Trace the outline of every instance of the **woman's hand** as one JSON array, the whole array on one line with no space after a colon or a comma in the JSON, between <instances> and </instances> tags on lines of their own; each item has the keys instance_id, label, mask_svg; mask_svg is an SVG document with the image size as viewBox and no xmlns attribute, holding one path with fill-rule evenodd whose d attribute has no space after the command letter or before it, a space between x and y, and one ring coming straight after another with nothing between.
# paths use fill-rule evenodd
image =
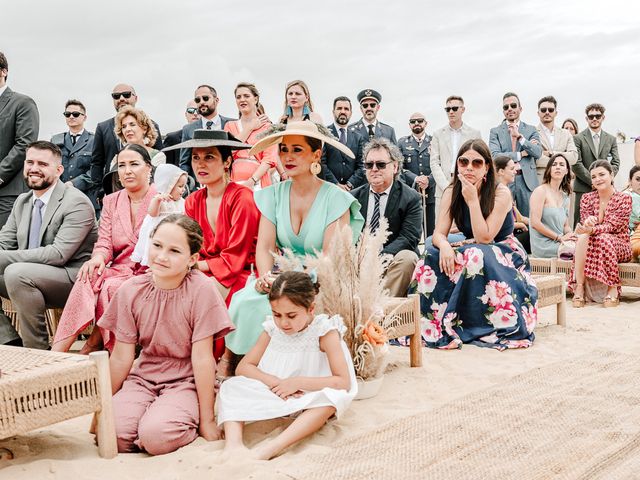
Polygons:
<instances>
[{"instance_id":1,"label":"woman's hand","mask_svg":"<svg viewBox=\"0 0 640 480\"><path fill-rule=\"evenodd\" d=\"M455 267L455 250L449 245L447 244L440 248L440 255L439 262L440 270L448 276L454 275Z\"/></svg>"},{"instance_id":2,"label":"woman's hand","mask_svg":"<svg viewBox=\"0 0 640 480\"><path fill-rule=\"evenodd\" d=\"M303 394L298 385L297 377L291 377L293 378L283 379L277 384L273 387L271 389L272 392L281 398L285 400L290 397L295 397L299 396Z\"/></svg>"},{"instance_id":3,"label":"woman's hand","mask_svg":"<svg viewBox=\"0 0 640 480\"><path fill-rule=\"evenodd\" d=\"M515 222L514 225L514 229L519 230L517 229L524 231L528 231L528 228L526 224L522 222Z\"/></svg>"},{"instance_id":4,"label":"woman's hand","mask_svg":"<svg viewBox=\"0 0 640 480\"><path fill-rule=\"evenodd\" d=\"M595 226L598 222L598 218L595 216L590 216L586 218L584 222L582 222L582 225L586 227L591 227Z\"/></svg>"},{"instance_id":5,"label":"woman's hand","mask_svg":"<svg viewBox=\"0 0 640 480\"><path fill-rule=\"evenodd\" d=\"M569 232L567 233L566 233L560 237L560 242L569 241L576 241L577 239L577 235L573 232Z\"/></svg>"},{"instance_id":6,"label":"woman's hand","mask_svg":"<svg viewBox=\"0 0 640 480\"><path fill-rule=\"evenodd\" d=\"M270 290L272 284L276 277L272 275L271 271L269 271L264 275L258 278L255 284L255 288L259 293L268 294Z\"/></svg>"},{"instance_id":7,"label":"woman's hand","mask_svg":"<svg viewBox=\"0 0 640 480\"><path fill-rule=\"evenodd\" d=\"M575 233L579 235L583 234L590 235L593 233L593 226L589 226L578 223L575 229Z\"/></svg>"},{"instance_id":8,"label":"woman's hand","mask_svg":"<svg viewBox=\"0 0 640 480\"><path fill-rule=\"evenodd\" d=\"M258 120L260 121L260 125L258 126L262 127L260 126L271 124L271 122L269 118L266 114L263 114L258 116Z\"/></svg>"},{"instance_id":9,"label":"woman's hand","mask_svg":"<svg viewBox=\"0 0 640 480\"><path fill-rule=\"evenodd\" d=\"M96 256L85 262L80 269L77 275L77 280L83 282L90 281L94 279L95 274L100 275L102 274L106 266L103 257L100 255L96 255Z\"/></svg>"},{"instance_id":10,"label":"woman's hand","mask_svg":"<svg viewBox=\"0 0 640 480\"><path fill-rule=\"evenodd\" d=\"M468 205L474 202L474 201L478 201L478 192L477 187L467 180L462 174L458 174L458 177L461 183L462 187L461 192L467 204Z\"/></svg>"},{"instance_id":11,"label":"woman's hand","mask_svg":"<svg viewBox=\"0 0 640 480\"><path fill-rule=\"evenodd\" d=\"M223 429L216 424L214 420L210 420L206 421L200 421L199 429L199 433L204 439L208 441L212 441L219 440L223 438Z\"/></svg>"}]
</instances>

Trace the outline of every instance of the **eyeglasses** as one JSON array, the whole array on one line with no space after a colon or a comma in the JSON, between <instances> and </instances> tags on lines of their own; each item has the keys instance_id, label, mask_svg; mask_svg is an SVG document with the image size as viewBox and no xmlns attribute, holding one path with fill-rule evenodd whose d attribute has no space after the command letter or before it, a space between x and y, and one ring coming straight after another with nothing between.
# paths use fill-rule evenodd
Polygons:
<instances>
[{"instance_id":1,"label":"eyeglasses","mask_svg":"<svg viewBox=\"0 0 640 480\"><path fill-rule=\"evenodd\" d=\"M64 117L68 118L72 116L75 118L77 118L84 114L81 112L76 111L72 112L68 111L66 111L63 113Z\"/></svg>"},{"instance_id":2,"label":"eyeglasses","mask_svg":"<svg viewBox=\"0 0 640 480\"><path fill-rule=\"evenodd\" d=\"M374 165L378 170L384 170L388 164L392 163L391 161L389 162L364 162L364 168L368 170L374 169Z\"/></svg>"},{"instance_id":3,"label":"eyeglasses","mask_svg":"<svg viewBox=\"0 0 640 480\"><path fill-rule=\"evenodd\" d=\"M425 119L410 119L409 122L411 124L424 123L425 121Z\"/></svg>"},{"instance_id":4,"label":"eyeglasses","mask_svg":"<svg viewBox=\"0 0 640 480\"><path fill-rule=\"evenodd\" d=\"M518 108L518 104L516 103L511 103L509 104L504 104L503 106L503 110L506 111L510 108L512 109L516 109Z\"/></svg>"},{"instance_id":5,"label":"eyeglasses","mask_svg":"<svg viewBox=\"0 0 640 480\"><path fill-rule=\"evenodd\" d=\"M600 119L602 118L602 114L590 114L586 116L589 120Z\"/></svg>"},{"instance_id":6,"label":"eyeglasses","mask_svg":"<svg viewBox=\"0 0 640 480\"><path fill-rule=\"evenodd\" d=\"M361 107L366 109L367 108L375 108L378 104L375 102L371 102L373 103L361 103Z\"/></svg>"},{"instance_id":7,"label":"eyeglasses","mask_svg":"<svg viewBox=\"0 0 640 480\"><path fill-rule=\"evenodd\" d=\"M478 169L483 167L485 163L486 162L482 159L469 159L465 157L459 157L457 160L458 167L465 168L469 165L470 162L474 169Z\"/></svg>"},{"instance_id":8,"label":"eyeglasses","mask_svg":"<svg viewBox=\"0 0 640 480\"><path fill-rule=\"evenodd\" d=\"M216 98L211 96L205 95L201 96L203 97L196 96L194 99L195 103L207 102L212 98Z\"/></svg>"},{"instance_id":9,"label":"eyeglasses","mask_svg":"<svg viewBox=\"0 0 640 480\"><path fill-rule=\"evenodd\" d=\"M129 99L133 94L133 92L131 91L126 91L124 92L115 92L111 93L111 95L114 100L118 100L122 97L126 98L124 99Z\"/></svg>"},{"instance_id":10,"label":"eyeglasses","mask_svg":"<svg viewBox=\"0 0 640 480\"><path fill-rule=\"evenodd\" d=\"M549 108L543 107L541 109L540 107L540 112L544 114L545 113L549 112L550 113L554 113L556 108L552 107Z\"/></svg>"},{"instance_id":11,"label":"eyeglasses","mask_svg":"<svg viewBox=\"0 0 640 480\"><path fill-rule=\"evenodd\" d=\"M198 110L196 107L188 107L186 110L187 113L192 114L196 114Z\"/></svg>"},{"instance_id":12,"label":"eyeglasses","mask_svg":"<svg viewBox=\"0 0 640 480\"><path fill-rule=\"evenodd\" d=\"M450 111L457 112L459 110L460 106L452 106L450 107L446 107L444 108L445 112L449 113Z\"/></svg>"}]
</instances>

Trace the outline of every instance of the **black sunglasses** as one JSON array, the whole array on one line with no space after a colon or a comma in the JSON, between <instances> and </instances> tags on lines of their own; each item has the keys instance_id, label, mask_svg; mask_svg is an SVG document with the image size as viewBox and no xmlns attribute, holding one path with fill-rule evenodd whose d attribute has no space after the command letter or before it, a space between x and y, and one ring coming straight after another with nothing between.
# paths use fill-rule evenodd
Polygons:
<instances>
[{"instance_id":1,"label":"black sunglasses","mask_svg":"<svg viewBox=\"0 0 640 480\"><path fill-rule=\"evenodd\" d=\"M196 96L194 99L195 103L207 102L212 98L216 98L206 95L201 96L203 97Z\"/></svg>"},{"instance_id":2,"label":"black sunglasses","mask_svg":"<svg viewBox=\"0 0 640 480\"><path fill-rule=\"evenodd\" d=\"M485 161L482 159L473 159L471 160L465 157L460 157L457 159L457 163L459 167L466 168L469 164L470 162L473 167L473 168L478 169L485 165Z\"/></svg>"},{"instance_id":3,"label":"black sunglasses","mask_svg":"<svg viewBox=\"0 0 640 480\"><path fill-rule=\"evenodd\" d=\"M186 112L190 114L194 114L197 113L198 109L195 107L188 107L186 110Z\"/></svg>"},{"instance_id":4,"label":"black sunglasses","mask_svg":"<svg viewBox=\"0 0 640 480\"><path fill-rule=\"evenodd\" d=\"M131 91L126 91L124 92L113 92L111 95L114 100L117 100L121 98L119 97L124 97L125 99L129 99L133 94L133 92Z\"/></svg>"},{"instance_id":5,"label":"black sunglasses","mask_svg":"<svg viewBox=\"0 0 640 480\"><path fill-rule=\"evenodd\" d=\"M367 108L375 108L378 104L374 102L370 103L361 103L361 107L366 109Z\"/></svg>"},{"instance_id":6,"label":"black sunglasses","mask_svg":"<svg viewBox=\"0 0 640 480\"><path fill-rule=\"evenodd\" d=\"M503 110L506 111L510 108L512 109L516 109L518 108L518 104L516 103L511 103L509 104L504 104L503 106Z\"/></svg>"},{"instance_id":7,"label":"black sunglasses","mask_svg":"<svg viewBox=\"0 0 640 480\"><path fill-rule=\"evenodd\" d=\"M364 162L364 168L368 170L369 170L373 169L374 165L378 170L384 170L388 164L392 163L391 161L389 162Z\"/></svg>"},{"instance_id":8,"label":"black sunglasses","mask_svg":"<svg viewBox=\"0 0 640 480\"><path fill-rule=\"evenodd\" d=\"M424 123L425 119L410 119L409 122L410 124L423 123Z\"/></svg>"},{"instance_id":9,"label":"black sunglasses","mask_svg":"<svg viewBox=\"0 0 640 480\"><path fill-rule=\"evenodd\" d=\"M602 114L589 114L591 115L587 115L587 117L589 120L600 119L602 118Z\"/></svg>"},{"instance_id":10,"label":"black sunglasses","mask_svg":"<svg viewBox=\"0 0 640 480\"><path fill-rule=\"evenodd\" d=\"M540 107L540 112L544 114L545 113L550 112L548 113L553 113L555 112L555 108L553 107L545 108L547 107L542 107L541 109Z\"/></svg>"},{"instance_id":11,"label":"black sunglasses","mask_svg":"<svg viewBox=\"0 0 640 480\"><path fill-rule=\"evenodd\" d=\"M72 116L75 118L77 118L84 114L81 112L76 111L72 112L68 111L66 111L63 113L64 117L68 118Z\"/></svg>"},{"instance_id":12,"label":"black sunglasses","mask_svg":"<svg viewBox=\"0 0 640 480\"><path fill-rule=\"evenodd\" d=\"M461 106L452 106L450 107L446 107L444 108L445 112L449 113L450 111L457 112L460 107Z\"/></svg>"}]
</instances>

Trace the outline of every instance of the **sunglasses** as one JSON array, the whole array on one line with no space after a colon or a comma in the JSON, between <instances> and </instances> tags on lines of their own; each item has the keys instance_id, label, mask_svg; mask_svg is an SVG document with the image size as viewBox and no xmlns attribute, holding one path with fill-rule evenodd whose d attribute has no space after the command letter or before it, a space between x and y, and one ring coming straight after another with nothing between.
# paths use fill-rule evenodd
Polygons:
<instances>
[{"instance_id":1,"label":"sunglasses","mask_svg":"<svg viewBox=\"0 0 640 480\"><path fill-rule=\"evenodd\" d=\"M420 123L420 124L425 122L425 119L410 119L409 122L411 124L415 124Z\"/></svg>"},{"instance_id":2,"label":"sunglasses","mask_svg":"<svg viewBox=\"0 0 640 480\"><path fill-rule=\"evenodd\" d=\"M478 169L483 167L485 163L486 162L482 159L473 159L471 160L465 157L459 157L457 160L458 167L465 168L469 165L470 162L474 169Z\"/></svg>"},{"instance_id":3,"label":"sunglasses","mask_svg":"<svg viewBox=\"0 0 640 480\"><path fill-rule=\"evenodd\" d=\"M117 100L124 96L125 99L129 99L133 94L133 92L131 91L126 91L124 92L113 92L111 95L114 100Z\"/></svg>"},{"instance_id":4,"label":"sunglasses","mask_svg":"<svg viewBox=\"0 0 640 480\"><path fill-rule=\"evenodd\" d=\"M553 113L555 112L555 108L553 107L548 108L544 107L542 108L540 108L540 112L544 114L545 113L550 112L548 113Z\"/></svg>"},{"instance_id":5,"label":"sunglasses","mask_svg":"<svg viewBox=\"0 0 640 480\"><path fill-rule=\"evenodd\" d=\"M510 108L512 109L516 109L518 108L518 104L516 103L511 103L509 104L504 104L503 106L503 110L506 111Z\"/></svg>"},{"instance_id":6,"label":"sunglasses","mask_svg":"<svg viewBox=\"0 0 640 480\"><path fill-rule=\"evenodd\" d=\"M195 107L190 107L186 109L186 112L190 114L193 114L197 113L198 109Z\"/></svg>"},{"instance_id":7,"label":"sunglasses","mask_svg":"<svg viewBox=\"0 0 640 480\"><path fill-rule=\"evenodd\" d=\"M366 109L367 108L375 108L378 104L374 102L370 103L361 103L361 107Z\"/></svg>"},{"instance_id":8,"label":"sunglasses","mask_svg":"<svg viewBox=\"0 0 640 480\"><path fill-rule=\"evenodd\" d=\"M587 117L589 120L600 119L602 118L602 114L589 114L591 115L587 115Z\"/></svg>"},{"instance_id":9,"label":"sunglasses","mask_svg":"<svg viewBox=\"0 0 640 480\"><path fill-rule=\"evenodd\" d=\"M195 103L207 102L211 99L216 97L214 97L206 95L201 96L203 97L196 96L194 99Z\"/></svg>"},{"instance_id":10,"label":"sunglasses","mask_svg":"<svg viewBox=\"0 0 640 480\"><path fill-rule=\"evenodd\" d=\"M459 110L460 106L452 106L450 107L446 107L444 108L445 112L449 113L450 111L457 112Z\"/></svg>"},{"instance_id":11,"label":"sunglasses","mask_svg":"<svg viewBox=\"0 0 640 480\"><path fill-rule=\"evenodd\" d=\"M384 170L388 164L392 163L391 161L389 162L364 162L364 168L368 170L369 170L373 169L374 165L378 170Z\"/></svg>"},{"instance_id":12,"label":"sunglasses","mask_svg":"<svg viewBox=\"0 0 640 480\"><path fill-rule=\"evenodd\" d=\"M63 113L64 117L68 118L72 116L75 118L77 118L84 114L81 112L76 111L72 112L68 111L66 111Z\"/></svg>"}]
</instances>

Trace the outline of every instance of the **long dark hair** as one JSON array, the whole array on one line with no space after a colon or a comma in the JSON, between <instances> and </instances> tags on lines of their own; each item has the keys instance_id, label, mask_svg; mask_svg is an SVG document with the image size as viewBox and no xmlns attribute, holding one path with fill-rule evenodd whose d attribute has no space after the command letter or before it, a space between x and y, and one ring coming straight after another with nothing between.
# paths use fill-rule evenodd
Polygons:
<instances>
[{"instance_id":1,"label":"long dark hair","mask_svg":"<svg viewBox=\"0 0 640 480\"><path fill-rule=\"evenodd\" d=\"M465 142L460 148L456 158L458 158L468 151L473 150L482 156L488 168L485 180L483 180L479 192L480 205L482 214L485 219L489 216L494 207L497 187L496 176L490 151L486 143L480 139L473 139ZM452 198L449 213L451 217L458 226L462 225L464 217L463 207L466 203L461 192L462 185L458 177L458 166L456 162L452 185Z\"/></svg>"},{"instance_id":2,"label":"long dark hair","mask_svg":"<svg viewBox=\"0 0 640 480\"><path fill-rule=\"evenodd\" d=\"M565 162L568 171L564 176L562 180L560 185L560 189L568 195L570 195L572 191L571 182L573 176L571 167L568 160L566 158L563 153L556 153L551 156L548 162L543 175L543 184L549 184L551 180L551 171L553 164L557 158L562 158Z\"/></svg>"}]
</instances>

